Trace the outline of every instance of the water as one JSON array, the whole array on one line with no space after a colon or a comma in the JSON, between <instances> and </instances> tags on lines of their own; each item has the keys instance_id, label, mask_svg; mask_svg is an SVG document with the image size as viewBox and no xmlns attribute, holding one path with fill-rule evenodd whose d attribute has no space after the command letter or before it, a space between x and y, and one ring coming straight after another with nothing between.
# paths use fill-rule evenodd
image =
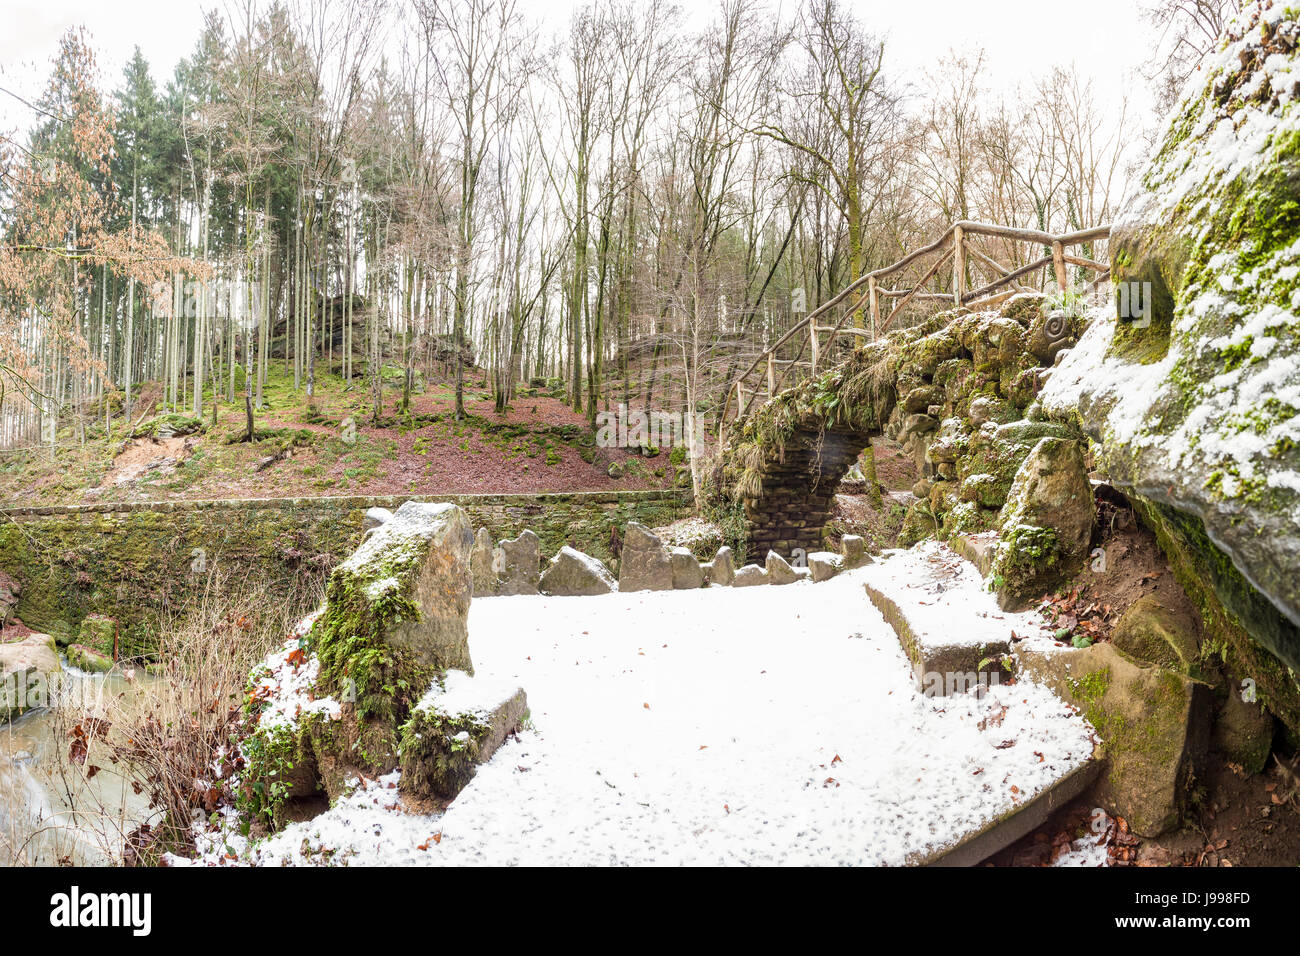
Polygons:
<instances>
[{"instance_id":1,"label":"water","mask_svg":"<svg viewBox=\"0 0 1300 956\"><path fill-rule=\"evenodd\" d=\"M54 705L29 712L10 724L0 724L0 865L57 865L64 861L79 865L109 865L119 860L124 834L150 818L146 797L134 794L130 786L106 759L100 771L90 780L60 757L69 745L68 732L84 712L100 713L112 697L112 708L130 707L144 697L148 686L139 670L131 682L116 670L107 674L88 674L66 666Z\"/></svg>"}]
</instances>

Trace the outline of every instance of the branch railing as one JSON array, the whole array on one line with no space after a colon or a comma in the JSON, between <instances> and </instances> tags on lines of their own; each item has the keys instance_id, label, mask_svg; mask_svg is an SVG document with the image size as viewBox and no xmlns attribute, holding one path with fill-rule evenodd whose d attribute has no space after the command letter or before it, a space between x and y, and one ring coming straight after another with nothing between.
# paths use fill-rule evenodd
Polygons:
<instances>
[{"instance_id":1,"label":"branch railing","mask_svg":"<svg viewBox=\"0 0 1300 956\"><path fill-rule=\"evenodd\" d=\"M886 266L864 274L790 328L762 352L729 386L718 425L725 428L734 398L735 416L741 418L760 396L775 397L788 380L806 370L809 378L816 374L823 356L829 354L839 335L854 335L872 340L888 332L897 318L913 303L938 302L973 308L992 306L1020 292L1037 291L1020 284L1020 280L1050 266L1055 284L1063 293L1070 288L1069 266L1094 272L1093 284L1108 278L1110 266L1069 250L1109 238L1110 226L1100 226L1059 235L1036 230L958 220L935 241ZM976 236L1042 246L1048 253L1016 269L1005 266L970 242ZM935 259L911 288L888 288L883 281L930 257ZM950 290L942 291L925 289L947 264L952 263ZM856 294L856 298L834 325L826 323L833 312ZM977 269L986 274L987 282L972 289L969 276ZM869 319L869 327L845 326L857 314ZM794 358L780 359L781 349L799 344Z\"/></svg>"}]
</instances>

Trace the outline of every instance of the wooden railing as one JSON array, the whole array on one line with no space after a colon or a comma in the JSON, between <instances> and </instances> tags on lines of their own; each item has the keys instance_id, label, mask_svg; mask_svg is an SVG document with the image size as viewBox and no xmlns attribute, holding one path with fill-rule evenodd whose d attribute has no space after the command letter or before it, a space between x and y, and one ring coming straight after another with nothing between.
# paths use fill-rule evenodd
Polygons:
<instances>
[{"instance_id":1,"label":"wooden railing","mask_svg":"<svg viewBox=\"0 0 1300 956\"><path fill-rule=\"evenodd\" d=\"M940 302L973 308L990 307L1019 292L1032 291L1018 281L1050 266L1058 289L1069 290L1068 267L1072 265L1092 272L1094 285L1109 276L1109 265L1066 250L1110 238L1110 226L1099 226L1058 236L1035 230L964 221L954 223L939 239L885 267L864 274L827 302L819 306L767 347L729 387L718 424L725 426L735 398L735 417L742 417L757 399L774 397L795 374L816 375L822 356L829 353L839 335L854 335L872 340L886 333L908 306L919 302ZM1049 253L1015 269L1005 266L972 244L972 237L985 237L1041 246ZM932 256L934 261L910 288L887 288L881 282ZM950 291L926 291L926 287L950 261L952 266ZM986 283L970 289L967 277L977 269L985 274ZM780 349L798 342L798 352L793 358L779 359ZM826 320L856 294L856 298L833 325ZM862 327L846 325L852 317L862 315ZM754 385L753 376L766 372ZM886 312L881 306L893 302Z\"/></svg>"}]
</instances>

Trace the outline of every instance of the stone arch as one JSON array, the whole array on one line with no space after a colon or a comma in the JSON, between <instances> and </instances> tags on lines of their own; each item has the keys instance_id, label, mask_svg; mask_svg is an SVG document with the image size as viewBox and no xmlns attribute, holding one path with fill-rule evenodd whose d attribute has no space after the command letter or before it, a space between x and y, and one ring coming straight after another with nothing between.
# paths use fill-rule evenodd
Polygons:
<instances>
[{"instance_id":1,"label":"stone arch","mask_svg":"<svg viewBox=\"0 0 1300 956\"><path fill-rule=\"evenodd\" d=\"M1069 432L1067 425L1024 419L1058 351L1073 345L1082 331L1083 316L1047 312L1044 295L1015 295L996 310L974 313L961 309L944 312L853 351L843 363L783 391L734 425L722 458L721 490L742 505L749 528L750 555L761 561L769 549L787 558L794 549L819 550L832 512L836 487L862 450L879 434L898 442L913 459L920 475L918 499L909 506L903 529L925 527L929 533L980 531L994 526L1016 470L1038 438Z\"/></svg>"},{"instance_id":2,"label":"stone arch","mask_svg":"<svg viewBox=\"0 0 1300 956\"><path fill-rule=\"evenodd\" d=\"M895 343L882 339L854 352L846 361L817 377L785 390L736 426L723 456L723 486L742 504L748 529L748 555L760 562L770 549L788 559L795 550L810 552L821 549L824 528L830 520L837 486L873 438L880 434L895 405Z\"/></svg>"},{"instance_id":3,"label":"stone arch","mask_svg":"<svg viewBox=\"0 0 1300 956\"><path fill-rule=\"evenodd\" d=\"M881 432L840 427L823 428L821 423L812 422L798 428L786 443L783 456L775 456L762 467L762 494L744 499L745 514L750 529L749 542L751 553L760 559L771 549L788 558L796 548L808 553L821 549L824 528L831 518L836 487L872 438Z\"/></svg>"}]
</instances>

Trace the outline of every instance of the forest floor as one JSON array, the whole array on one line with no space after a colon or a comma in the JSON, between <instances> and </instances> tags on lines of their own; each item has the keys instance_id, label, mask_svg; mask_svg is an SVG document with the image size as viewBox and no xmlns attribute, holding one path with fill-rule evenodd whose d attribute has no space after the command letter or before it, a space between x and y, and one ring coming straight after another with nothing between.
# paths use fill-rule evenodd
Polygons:
<instances>
[{"instance_id":1,"label":"forest floor","mask_svg":"<svg viewBox=\"0 0 1300 956\"><path fill-rule=\"evenodd\" d=\"M410 412L399 412L400 390L385 386L383 419L372 425L372 401L363 381L346 382L341 376L318 371L316 394L310 405L281 367L270 371L262 410L255 410L256 441L247 442L242 395L219 405L215 425L208 400L202 432L164 437L148 434L160 411L157 385L144 385L130 424L119 420L106 435L102 422L89 427L83 440L69 429L60 433L57 451L0 452L0 503L67 504L91 502L349 495L566 492L668 488L678 481L678 459L666 449L651 459L622 448L598 448L583 414L570 408L555 392L524 388L503 415L496 413L488 384L478 369L465 379L465 419L454 418L454 386L448 381L431 381L412 397ZM622 462L622 478L609 477L611 463ZM355 430L344 427L350 417Z\"/></svg>"},{"instance_id":2,"label":"forest floor","mask_svg":"<svg viewBox=\"0 0 1300 956\"><path fill-rule=\"evenodd\" d=\"M860 483L843 482L835 496L828 546L835 548L843 534L855 534L865 538L869 552L876 553L895 546L908 507L915 499L910 490L919 475L915 464L898 444L878 436L873 442L877 476L883 494L878 505Z\"/></svg>"}]
</instances>

